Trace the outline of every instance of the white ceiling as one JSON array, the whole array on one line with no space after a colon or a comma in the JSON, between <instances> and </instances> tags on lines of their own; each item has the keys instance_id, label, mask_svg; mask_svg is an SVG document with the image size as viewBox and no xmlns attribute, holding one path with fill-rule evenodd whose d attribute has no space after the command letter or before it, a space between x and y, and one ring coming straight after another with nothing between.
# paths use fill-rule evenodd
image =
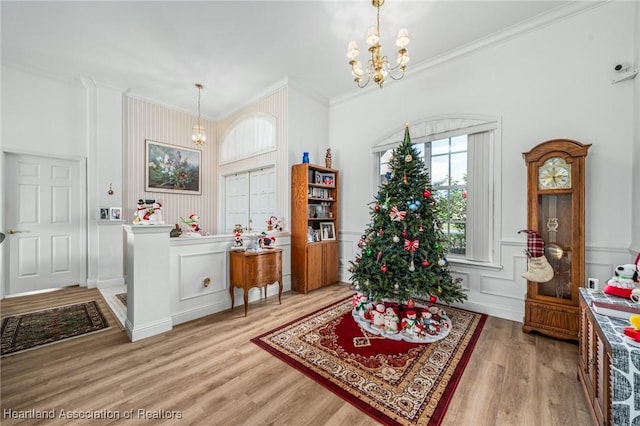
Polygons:
<instances>
[{"instance_id":1,"label":"white ceiling","mask_svg":"<svg viewBox=\"0 0 640 426\"><path fill-rule=\"evenodd\" d=\"M357 90L380 90L373 83L365 89L355 89L345 52L348 40L358 41L362 57L367 55L363 37L368 27L375 24L376 11L369 0L333 1L105 1L53 1L39 2L2 0L1 5L2 64L66 79L77 79L82 75L102 84L193 113L197 110L197 90L194 83L203 83L202 114L214 120L242 106L286 78L300 86L328 100L347 95ZM411 34L409 73L423 63L531 19L566 4L570 1L444 1L425 1L387 0L380 10L383 53L394 59L394 38L401 26L408 28Z\"/></svg>"}]
</instances>

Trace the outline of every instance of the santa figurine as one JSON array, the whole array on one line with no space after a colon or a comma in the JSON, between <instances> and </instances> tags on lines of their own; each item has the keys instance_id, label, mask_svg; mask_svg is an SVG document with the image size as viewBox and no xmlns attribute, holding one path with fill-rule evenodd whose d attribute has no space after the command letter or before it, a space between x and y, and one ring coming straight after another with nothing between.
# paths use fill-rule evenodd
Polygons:
<instances>
[{"instance_id":1,"label":"santa figurine","mask_svg":"<svg viewBox=\"0 0 640 426\"><path fill-rule=\"evenodd\" d=\"M379 329L383 330L385 327L385 305L380 303L376 305L375 310L373 313L373 327Z\"/></svg>"}]
</instances>

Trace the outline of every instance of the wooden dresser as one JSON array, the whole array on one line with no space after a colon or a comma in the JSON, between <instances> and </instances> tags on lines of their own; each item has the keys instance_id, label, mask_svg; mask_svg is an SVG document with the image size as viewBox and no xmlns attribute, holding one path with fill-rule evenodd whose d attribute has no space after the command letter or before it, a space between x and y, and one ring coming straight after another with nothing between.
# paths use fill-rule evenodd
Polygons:
<instances>
[{"instance_id":1,"label":"wooden dresser","mask_svg":"<svg viewBox=\"0 0 640 426\"><path fill-rule=\"evenodd\" d=\"M591 302L598 301L626 306L639 306L630 301L585 288L579 288L579 346L578 377L582 384L595 425L631 425L640 423L640 408L637 403L640 399L640 343L630 342L624 337L623 329L631 324L627 320L599 314L594 309Z\"/></svg>"},{"instance_id":2,"label":"wooden dresser","mask_svg":"<svg viewBox=\"0 0 640 426\"><path fill-rule=\"evenodd\" d=\"M267 294L266 286L277 282L279 287L278 297L281 304L281 295L283 287L282 280L282 249L274 248L256 252L250 251L230 251L230 282L229 291L231 299L231 310L233 310L234 304L234 287L243 289L244 297L244 316L247 316L248 296L249 289L256 287L264 287L265 299Z\"/></svg>"}]
</instances>

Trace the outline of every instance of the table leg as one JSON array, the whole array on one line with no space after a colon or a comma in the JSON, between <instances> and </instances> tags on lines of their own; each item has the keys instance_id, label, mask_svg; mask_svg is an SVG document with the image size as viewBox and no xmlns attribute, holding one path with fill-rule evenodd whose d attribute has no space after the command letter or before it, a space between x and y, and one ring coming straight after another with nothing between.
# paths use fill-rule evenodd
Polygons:
<instances>
[{"instance_id":1,"label":"table leg","mask_svg":"<svg viewBox=\"0 0 640 426\"><path fill-rule=\"evenodd\" d=\"M248 300L248 288L245 287L244 290L244 314L245 318L247 316Z\"/></svg>"},{"instance_id":2,"label":"table leg","mask_svg":"<svg viewBox=\"0 0 640 426\"><path fill-rule=\"evenodd\" d=\"M282 279L281 277L278 281L279 289L278 295L279 299L279 304L281 304L281 296L283 288Z\"/></svg>"},{"instance_id":3,"label":"table leg","mask_svg":"<svg viewBox=\"0 0 640 426\"><path fill-rule=\"evenodd\" d=\"M234 286L232 285L230 285L229 291L231 302L231 306L230 311L233 311L234 305Z\"/></svg>"}]
</instances>

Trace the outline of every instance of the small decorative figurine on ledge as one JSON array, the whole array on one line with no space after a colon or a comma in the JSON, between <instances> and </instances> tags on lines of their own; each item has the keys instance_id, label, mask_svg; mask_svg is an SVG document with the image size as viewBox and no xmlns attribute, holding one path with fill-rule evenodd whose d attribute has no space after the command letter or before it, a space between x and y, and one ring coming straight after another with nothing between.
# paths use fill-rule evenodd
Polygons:
<instances>
[{"instance_id":1,"label":"small decorative figurine on ledge","mask_svg":"<svg viewBox=\"0 0 640 426\"><path fill-rule=\"evenodd\" d=\"M331 168L332 164L332 158L331 149L329 148L327 148L325 158L325 164L327 168Z\"/></svg>"},{"instance_id":2,"label":"small decorative figurine on ledge","mask_svg":"<svg viewBox=\"0 0 640 426\"><path fill-rule=\"evenodd\" d=\"M161 211L162 205L160 201L152 200L147 200L139 199L133 221L134 224L164 224Z\"/></svg>"}]
</instances>

